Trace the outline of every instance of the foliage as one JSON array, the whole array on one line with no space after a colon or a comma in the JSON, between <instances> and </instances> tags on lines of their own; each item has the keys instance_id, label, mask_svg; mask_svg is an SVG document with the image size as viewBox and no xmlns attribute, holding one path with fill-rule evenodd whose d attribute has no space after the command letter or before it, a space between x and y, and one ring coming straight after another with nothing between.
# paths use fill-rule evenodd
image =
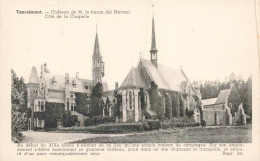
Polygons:
<instances>
[{"instance_id":1,"label":"foliage","mask_svg":"<svg viewBox=\"0 0 260 161\"><path fill-rule=\"evenodd\" d=\"M97 133L125 133L129 132L142 131L144 130L143 125L144 124L128 123L120 123L118 124L114 123L110 125L101 125L95 128L91 129L90 128L90 132Z\"/></svg>"},{"instance_id":2,"label":"foliage","mask_svg":"<svg viewBox=\"0 0 260 161\"><path fill-rule=\"evenodd\" d=\"M181 95L179 95L179 106L180 112L179 110L180 116L181 117L185 116L184 115L184 105Z\"/></svg>"},{"instance_id":3,"label":"foliage","mask_svg":"<svg viewBox=\"0 0 260 161\"><path fill-rule=\"evenodd\" d=\"M115 92L115 96L117 101L116 101L114 113L116 117L117 115L118 117L122 116L122 113L120 109L122 105L122 95L118 93L117 92L116 90Z\"/></svg>"},{"instance_id":4,"label":"foliage","mask_svg":"<svg viewBox=\"0 0 260 161\"><path fill-rule=\"evenodd\" d=\"M164 120L163 119L165 115L164 116L165 103L165 99L161 93L160 92L157 86L154 82L151 82L151 88L149 90L150 102L151 106L151 110L155 111L156 114L158 119L160 120Z\"/></svg>"},{"instance_id":5,"label":"foliage","mask_svg":"<svg viewBox=\"0 0 260 161\"><path fill-rule=\"evenodd\" d=\"M50 128L56 128L57 126L57 122L58 120L62 120L63 115L65 111L65 109L64 111L65 105L62 103L56 103L50 102L46 102L45 105L45 122L44 127L45 129Z\"/></svg>"},{"instance_id":6,"label":"foliage","mask_svg":"<svg viewBox=\"0 0 260 161\"><path fill-rule=\"evenodd\" d=\"M176 93L174 92L169 92L168 94L170 95L172 102L172 116L174 117L178 117L179 116L178 113L178 109L177 111L178 107L178 98Z\"/></svg>"},{"instance_id":7,"label":"foliage","mask_svg":"<svg viewBox=\"0 0 260 161\"><path fill-rule=\"evenodd\" d=\"M194 114L194 111L189 111L189 109L186 116L190 118L192 118Z\"/></svg>"},{"instance_id":8,"label":"foliage","mask_svg":"<svg viewBox=\"0 0 260 161\"><path fill-rule=\"evenodd\" d=\"M144 109L143 114L145 117L145 119L151 119L152 118L150 114L151 113L148 113L146 109L145 111Z\"/></svg>"},{"instance_id":9,"label":"foliage","mask_svg":"<svg viewBox=\"0 0 260 161\"><path fill-rule=\"evenodd\" d=\"M206 121L204 120L201 121L201 126L204 127L206 127Z\"/></svg>"},{"instance_id":10,"label":"foliage","mask_svg":"<svg viewBox=\"0 0 260 161\"><path fill-rule=\"evenodd\" d=\"M94 116L96 117L87 118L84 123L84 126L96 126L103 123L110 123L115 122L115 117L107 116L102 117L104 116Z\"/></svg>"},{"instance_id":11,"label":"foliage","mask_svg":"<svg viewBox=\"0 0 260 161\"><path fill-rule=\"evenodd\" d=\"M150 130L157 130L161 128L161 125L159 120L146 120L146 121L150 127L149 131Z\"/></svg>"},{"instance_id":12,"label":"foliage","mask_svg":"<svg viewBox=\"0 0 260 161\"><path fill-rule=\"evenodd\" d=\"M20 131L24 129L26 129L27 125L27 109L26 100L27 102L26 93L26 86L22 77L20 78L18 78L16 74L12 69L11 71L12 80L11 89L11 117L12 121L11 124L12 130L11 128L12 141L16 142L16 143L21 141L22 139L22 134Z\"/></svg>"},{"instance_id":13,"label":"foliage","mask_svg":"<svg viewBox=\"0 0 260 161\"><path fill-rule=\"evenodd\" d=\"M198 103L200 115L200 121L202 124L203 116L203 112L201 102Z\"/></svg>"},{"instance_id":14,"label":"foliage","mask_svg":"<svg viewBox=\"0 0 260 161\"><path fill-rule=\"evenodd\" d=\"M144 130L150 130L150 126L147 122L143 122L143 126Z\"/></svg>"},{"instance_id":15,"label":"foliage","mask_svg":"<svg viewBox=\"0 0 260 161\"><path fill-rule=\"evenodd\" d=\"M236 111L237 113L238 109L238 108L241 103L241 99L239 94L236 88L237 87L233 87L231 90L231 92L228 99L228 105L229 105L231 109L231 113L233 117L235 114Z\"/></svg>"},{"instance_id":16,"label":"foliage","mask_svg":"<svg viewBox=\"0 0 260 161\"><path fill-rule=\"evenodd\" d=\"M204 83L200 82L200 90L202 98L203 99L205 99L217 97L220 91L221 90L230 88L230 83L233 83L237 94L234 95L234 91L233 90L232 96L233 98L228 102L233 102L234 104L232 105L231 112L233 116L234 114L234 113L237 108L237 106L238 102L242 102L245 113L246 114L250 116L252 119L252 76L251 76L245 81L242 77L238 76L237 76L233 73L232 73L222 82L218 80L214 81L205 81Z\"/></svg>"},{"instance_id":17,"label":"foliage","mask_svg":"<svg viewBox=\"0 0 260 161\"><path fill-rule=\"evenodd\" d=\"M65 111L63 115L63 126L66 127L70 127L74 125L73 123L72 116L70 111Z\"/></svg>"},{"instance_id":18,"label":"foliage","mask_svg":"<svg viewBox=\"0 0 260 161\"><path fill-rule=\"evenodd\" d=\"M243 103L245 106L244 110L246 111L244 112L250 116L250 120L249 120L251 123L252 119L252 76L250 76L247 81L246 86L247 84L247 95L244 97L247 97L245 104L243 101Z\"/></svg>"},{"instance_id":19,"label":"foliage","mask_svg":"<svg viewBox=\"0 0 260 161\"><path fill-rule=\"evenodd\" d=\"M88 95L85 93L75 93L76 100L75 98L76 106L75 111L76 111L86 116L89 116L87 104L88 105L90 104L90 100L88 100Z\"/></svg>"},{"instance_id":20,"label":"foliage","mask_svg":"<svg viewBox=\"0 0 260 161\"><path fill-rule=\"evenodd\" d=\"M104 112L107 117L109 115L109 111L110 101L108 97L107 98L105 103Z\"/></svg>"},{"instance_id":21,"label":"foliage","mask_svg":"<svg viewBox=\"0 0 260 161\"><path fill-rule=\"evenodd\" d=\"M140 88L139 94L138 92L140 98L141 110L144 111L145 110L147 105L146 105L144 92L143 88Z\"/></svg>"},{"instance_id":22,"label":"foliage","mask_svg":"<svg viewBox=\"0 0 260 161\"><path fill-rule=\"evenodd\" d=\"M34 118L38 118L40 120L44 120L45 118L45 112L34 112L33 116Z\"/></svg>"},{"instance_id":23,"label":"foliage","mask_svg":"<svg viewBox=\"0 0 260 161\"><path fill-rule=\"evenodd\" d=\"M179 128L192 127L199 126L200 124L196 122L195 121L193 118L185 117L181 117L183 118L174 118L171 124L171 126L175 128Z\"/></svg>"},{"instance_id":24,"label":"foliage","mask_svg":"<svg viewBox=\"0 0 260 161\"><path fill-rule=\"evenodd\" d=\"M172 117L172 101L170 95L164 90L162 90L162 94L164 95L165 101L165 117L171 119Z\"/></svg>"},{"instance_id":25,"label":"foliage","mask_svg":"<svg viewBox=\"0 0 260 161\"><path fill-rule=\"evenodd\" d=\"M93 88L91 96L91 107L90 105L91 111L91 116L96 116L103 115L103 111L104 103L102 99L103 87L103 85L102 84L98 82Z\"/></svg>"}]
</instances>

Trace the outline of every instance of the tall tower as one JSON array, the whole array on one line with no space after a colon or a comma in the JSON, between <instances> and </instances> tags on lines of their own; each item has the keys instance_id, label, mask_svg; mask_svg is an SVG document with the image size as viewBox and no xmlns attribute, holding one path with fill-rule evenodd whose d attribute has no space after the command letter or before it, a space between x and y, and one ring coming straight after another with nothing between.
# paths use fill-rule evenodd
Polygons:
<instances>
[{"instance_id":1,"label":"tall tower","mask_svg":"<svg viewBox=\"0 0 260 161\"><path fill-rule=\"evenodd\" d=\"M29 130L33 129L34 125L33 119L34 105L34 100L39 94L40 87L40 83L36 68L34 65L31 70L30 78L29 79L29 83L27 85L27 97L28 101L27 99L28 108L32 109L31 110L31 116L28 121L28 128Z\"/></svg>"},{"instance_id":2,"label":"tall tower","mask_svg":"<svg viewBox=\"0 0 260 161\"><path fill-rule=\"evenodd\" d=\"M152 39L150 52L151 56L151 60L153 64L157 67L157 61L158 61L157 57L157 53L158 51L156 47L155 31L154 18L154 11L153 12L152 25ZM153 6L153 10L154 10L154 5Z\"/></svg>"},{"instance_id":3,"label":"tall tower","mask_svg":"<svg viewBox=\"0 0 260 161\"><path fill-rule=\"evenodd\" d=\"M104 62L102 60L102 55L100 53L98 37L98 34L96 30L96 34L95 41L94 50L92 58L92 71L93 81L94 85L99 82L102 83L102 79L104 76Z\"/></svg>"}]
</instances>

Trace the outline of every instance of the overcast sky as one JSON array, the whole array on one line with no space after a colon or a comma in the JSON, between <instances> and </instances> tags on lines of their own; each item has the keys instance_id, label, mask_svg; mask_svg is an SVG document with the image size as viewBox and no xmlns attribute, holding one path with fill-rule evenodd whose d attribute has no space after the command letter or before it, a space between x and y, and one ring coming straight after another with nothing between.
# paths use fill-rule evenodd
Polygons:
<instances>
[{"instance_id":1,"label":"overcast sky","mask_svg":"<svg viewBox=\"0 0 260 161\"><path fill-rule=\"evenodd\" d=\"M145 0L141 2L136 0L120 1L108 1L102 0L94 1L73 1L69 2L66 0L51 2L53 1L37 1L26 0L27 4L19 1L3 11L7 16L3 17L3 29L4 33L1 59L20 76L24 77L25 81L28 82L29 77L32 66L36 66L39 76L40 72L40 65L46 62L51 73L64 75L68 71L72 77L78 71L82 78L92 79L91 59L93 53L96 30L96 22L98 25L98 31L101 54L105 63L105 79L109 84L110 89L114 89L114 82L121 84L132 66L136 66L140 57L150 59L151 36L152 20L152 4L155 4L154 14L155 18L155 29L159 63L177 68L181 66L191 81L196 80L222 80L232 72L242 75L245 79L256 70L258 60L257 49L256 23L254 5L254 1L250 0L195 0L155 1ZM102 11L111 10L130 10L130 14L120 15L89 15L89 19L48 19L44 18L44 14L40 15L20 15L16 14L16 9L23 10L41 10L44 12L48 12L52 10L98 10Z\"/></svg>"}]
</instances>

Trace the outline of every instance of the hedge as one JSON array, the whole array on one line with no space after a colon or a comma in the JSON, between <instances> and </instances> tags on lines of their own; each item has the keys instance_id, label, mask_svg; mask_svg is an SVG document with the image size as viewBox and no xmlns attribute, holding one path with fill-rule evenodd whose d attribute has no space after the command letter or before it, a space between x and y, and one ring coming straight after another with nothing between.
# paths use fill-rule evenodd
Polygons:
<instances>
[{"instance_id":1,"label":"hedge","mask_svg":"<svg viewBox=\"0 0 260 161\"><path fill-rule=\"evenodd\" d=\"M91 113L88 113L88 109L87 106L90 105L90 100L88 100L88 94L84 93L75 93L76 100L75 98L76 106L75 111L76 111L86 116L87 116Z\"/></svg>"},{"instance_id":2,"label":"hedge","mask_svg":"<svg viewBox=\"0 0 260 161\"><path fill-rule=\"evenodd\" d=\"M57 121L62 119L63 115L65 111L64 109L65 105L62 103L58 103L46 102L45 105L45 123L44 127L45 129L50 128L56 128L57 126Z\"/></svg>"},{"instance_id":3,"label":"hedge","mask_svg":"<svg viewBox=\"0 0 260 161\"><path fill-rule=\"evenodd\" d=\"M186 117L182 117L184 118L174 118L171 123L171 126L174 128L180 128L189 127L193 127L200 126L200 123L194 122L196 121L192 118Z\"/></svg>"},{"instance_id":4,"label":"hedge","mask_svg":"<svg viewBox=\"0 0 260 161\"><path fill-rule=\"evenodd\" d=\"M149 131L150 130L157 130L161 128L161 125L159 120L146 120L146 121L150 127Z\"/></svg>"},{"instance_id":5,"label":"hedge","mask_svg":"<svg viewBox=\"0 0 260 161\"><path fill-rule=\"evenodd\" d=\"M96 126L103 123L115 122L115 117L103 116L105 117L101 116L94 116L96 117L87 118L84 122L84 126Z\"/></svg>"},{"instance_id":6,"label":"hedge","mask_svg":"<svg viewBox=\"0 0 260 161\"><path fill-rule=\"evenodd\" d=\"M113 123L115 124L107 125L101 125L95 128L91 129L90 128L90 132L97 133L122 133L131 132L142 131L144 130L143 125L144 124L135 124L119 123Z\"/></svg>"}]
</instances>

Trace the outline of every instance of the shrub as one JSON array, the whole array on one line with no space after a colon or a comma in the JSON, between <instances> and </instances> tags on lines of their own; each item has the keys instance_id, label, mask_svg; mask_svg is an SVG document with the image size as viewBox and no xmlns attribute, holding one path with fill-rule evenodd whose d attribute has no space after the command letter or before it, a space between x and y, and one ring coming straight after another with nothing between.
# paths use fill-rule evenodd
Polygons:
<instances>
[{"instance_id":1,"label":"shrub","mask_svg":"<svg viewBox=\"0 0 260 161\"><path fill-rule=\"evenodd\" d=\"M146 120L146 121L149 125L150 126L150 130L157 130L162 127L161 126L161 125L159 120Z\"/></svg>"},{"instance_id":2,"label":"shrub","mask_svg":"<svg viewBox=\"0 0 260 161\"><path fill-rule=\"evenodd\" d=\"M173 119L172 123L171 124L172 127L177 128L193 127L200 126L200 124L194 121L196 120L192 119L194 118L185 117L181 118L177 119L178 118Z\"/></svg>"},{"instance_id":3,"label":"shrub","mask_svg":"<svg viewBox=\"0 0 260 161\"><path fill-rule=\"evenodd\" d=\"M169 118L170 119L171 119L173 114L172 113L172 101L170 95L164 90L161 91L163 92L165 99L165 117Z\"/></svg>"},{"instance_id":4,"label":"shrub","mask_svg":"<svg viewBox=\"0 0 260 161\"><path fill-rule=\"evenodd\" d=\"M165 106L165 99L162 93L162 92L159 91L158 87L155 82L151 82L151 87L148 92L149 92L151 108L151 110L155 111L156 115L159 120L163 120L164 116L165 116L164 112Z\"/></svg>"},{"instance_id":5,"label":"shrub","mask_svg":"<svg viewBox=\"0 0 260 161\"><path fill-rule=\"evenodd\" d=\"M204 120L203 119L201 123L202 127L206 127L206 121Z\"/></svg>"},{"instance_id":6,"label":"shrub","mask_svg":"<svg viewBox=\"0 0 260 161\"><path fill-rule=\"evenodd\" d=\"M88 112L88 105L90 104L90 100L88 98L88 94L84 93L75 93L75 98L76 96L75 103L76 101L76 106L75 110L80 113L86 116L88 116L91 114L89 113Z\"/></svg>"},{"instance_id":7,"label":"shrub","mask_svg":"<svg viewBox=\"0 0 260 161\"><path fill-rule=\"evenodd\" d=\"M97 133L123 133L127 132L142 131L144 130L143 125L144 124L139 124L118 123L119 124L113 123L115 124L107 125L101 125L95 128L91 129L90 128L90 132Z\"/></svg>"},{"instance_id":8,"label":"shrub","mask_svg":"<svg viewBox=\"0 0 260 161\"><path fill-rule=\"evenodd\" d=\"M146 122L144 122L143 125L144 130L150 130L150 125Z\"/></svg>"},{"instance_id":9,"label":"shrub","mask_svg":"<svg viewBox=\"0 0 260 161\"><path fill-rule=\"evenodd\" d=\"M115 117L103 116L105 117L101 116L94 116L96 117L87 118L84 122L84 126L96 126L103 123L115 122Z\"/></svg>"},{"instance_id":10,"label":"shrub","mask_svg":"<svg viewBox=\"0 0 260 161\"><path fill-rule=\"evenodd\" d=\"M34 127L34 131L42 130L44 128L38 127Z\"/></svg>"},{"instance_id":11,"label":"shrub","mask_svg":"<svg viewBox=\"0 0 260 161\"><path fill-rule=\"evenodd\" d=\"M163 122L161 125L162 130L163 129L167 129L171 127L171 123L169 122Z\"/></svg>"},{"instance_id":12,"label":"shrub","mask_svg":"<svg viewBox=\"0 0 260 161\"><path fill-rule=\"evenodd\" d=\"M145 110L144 109L143 114L145 117L145 119L151 119L152 118L150 114Z\"/></svg>"},{"instance_id":13,"label":"shrub","mask_svg":"<svg viewBox=\"0 0 260 161\"><path fill-rule=\"evenodd\" d=\"M65 127L69 127L73 126L72 117L71 112L69 111L65 111L63 117L63 126Z\"/></svg>"}]
</instances>

